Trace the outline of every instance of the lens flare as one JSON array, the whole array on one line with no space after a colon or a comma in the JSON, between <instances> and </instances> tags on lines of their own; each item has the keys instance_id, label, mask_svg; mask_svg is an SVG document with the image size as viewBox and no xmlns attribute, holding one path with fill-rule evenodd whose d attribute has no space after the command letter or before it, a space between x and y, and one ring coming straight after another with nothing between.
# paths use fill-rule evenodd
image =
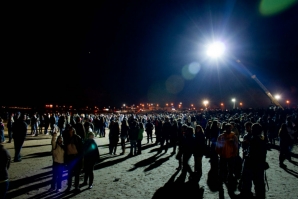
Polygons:
<instances>
[{"instance_id":1,"label":"lens flare","mask_svg":"<svg viewBox=\"0 0 298 199\"><path fill-rule=\"evenodd\" d=\"M184 81L182 77L174 75L173 75L169 77L166 82L166 88L169 93L176 94L183 90L184 86Z\"/></svg>"},{"instance_id":2,"label":"lens flare","mask_svg":"<svg viewBox=\"0 0 298 199\"><path fill-rule=\"evenodd\" d=\"M225 47L224 43L220 42L215 42L211 44L208 47L207 51L207 55L213 58L217 58L223 55L224 51L225 51Z\"/></svg>"},{"instance_id":3,"label":"lens flare","mask_svg":"<svg viewBox=\"0 0 298 199\"><path fill-rule=\"evenodd\" d=\"M268 16L276 14L281 12L289 8L298 2L297 0L262 0L260 4L259 9L260 13L264 15L264 16Z\"/></svg>"}]
</instances>

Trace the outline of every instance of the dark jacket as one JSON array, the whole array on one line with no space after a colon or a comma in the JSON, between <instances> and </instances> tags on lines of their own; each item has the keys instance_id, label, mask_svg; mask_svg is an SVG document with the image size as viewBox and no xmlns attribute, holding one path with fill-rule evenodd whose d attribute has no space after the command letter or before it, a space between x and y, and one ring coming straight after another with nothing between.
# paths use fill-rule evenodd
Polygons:
<instances>
[{"instance_id":1,"label":"dark jacket","mask_svg":"<svg viewBox=\"0 0 298 199\"><path fill-rule=\"evenodd\" d=\"M17 119L13 124L12 131L14 132L13 135L13 139L17 139L24 140L27 134L27 124L24 120L20 119Z\"/></svg>"},{"instance_id":2,"label":"dark jacket","mask_svg":"<svg viewBox=\"0 0 298 199\"><path fill-rule=\"evenodd\" d=\"M264 164L266 160L266 156L267 152L266 143L264 139L264 137L258 136L253 135L253 136L250 142L249 151L249 157L252 167L257 168L262 168L259 166Z\"/></svg>"},{"instance_id":3,"label":"dark jacket","mask_svg":"<svg viewBox=\"0 0 298 199\"><path fill-rule=\"evenodd\" d=\"M95 163L99 161L99 156L100 156L97 144L96 143L93 139L87 139L84 144L83 148L84 154L84 161L87 162L95 162Z\"/></svg>"},{"instance_id":4,"label":"dark jacket","mask_svg":"<svg viewBox=\"0 0 298 199\"><path fill-rule=\"evenodd\" d=\"M205 144L205 137L204 133L200 132L199 132L195 134L195 140L194 155L197 156L203 156L205 152L206 147Z\"/></svg>"},{"instance_id":5,"label":"dark jacket","mask_svg":"<svg viewBox=\"0 0 298 199\"><path fill-rule=\"evenodd\" d=\"M80 136L82 139L83 140L84 140L86 136L86 132L84 127L82 123L79 122L75 124L74 127L76 131L76 134Z\"/></svg>"}]
</instances>

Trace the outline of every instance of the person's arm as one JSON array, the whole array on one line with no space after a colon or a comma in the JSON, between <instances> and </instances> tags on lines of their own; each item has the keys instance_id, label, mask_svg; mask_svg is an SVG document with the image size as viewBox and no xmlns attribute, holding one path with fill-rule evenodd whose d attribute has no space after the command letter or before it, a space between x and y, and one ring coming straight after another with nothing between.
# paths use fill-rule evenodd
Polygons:
<instances>
[{"instance_id":1,"label":"person's arm","mask_svg":"<svg viewBox=\"0 0 298 199\"><path fill-rule=\"evenodd\" d=\"M6 150L5 149L6 153L6 159L7 165L6 163L7 167L7 171L10 167L11 159L11 157L8 151Z\"/></svg>"}]
</instances>

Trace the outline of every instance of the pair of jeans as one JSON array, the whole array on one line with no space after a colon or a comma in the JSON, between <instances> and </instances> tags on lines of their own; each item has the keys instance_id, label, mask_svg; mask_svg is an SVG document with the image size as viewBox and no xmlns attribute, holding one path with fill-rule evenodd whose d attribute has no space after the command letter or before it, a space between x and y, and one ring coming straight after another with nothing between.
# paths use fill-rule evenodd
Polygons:
<instances>
[{"instance_id":1,"label":"pair of jeans","mask_svg":"<svg viewBox=\"0 0 298 199\"><path fill-rule=\"evenodd\" d=\"M219 168L219 174L220 178L222 181L223 182L227 180L228 180L228 181L232 179L234 171L235 162L235 158L234 157L228 158L220 157Z\"/></svg>"},{"instance_id":2,"label":"pair of jeans","mask_svg":"<svg viewBox=\"0 0 298 199\"><path fill-rule=\"evenodd\" d=\"M14 139L14 144L15 152L14 161L20 161L21 159L20 151L21 151L24 141L24 139L23 139L17 138L19 139Z\"/></svg>"},{"instance_id":3,"label":"pair of jeans","mask_svg":"<svg viewBox=\"0 0 298 199\"><path fill-rule=\"evenodd\" d=\"M67 155L66 158L68 174L68 187L70 190L72 183L72 178L74 175L75 179L75 188L78 188L79 186L79 178L81 167L82 162L81 157L80 159L78 155Z\"/></svg>"},{"instance_id":4,"label":"pair of jeans","mask_svg":"<svg viewBox=\"0 0 298 199\"><path fill-rule=\"evenodd\" d=\"M0 143L5 141L4 130L0 130Z\"/></svg>"},{"instance_id":5,"label":"pair of jeans","mask_svg":"<svg viewBox=\"0 0 298 199\"><path fill-rule=\"evenodd\" d=\"M89 186L93 185L94 175L93 171L94 169L95 161L87 159L84 159L84 168L85 172L84 177L84 183L87 183L89 177Z\"/></svg>"},{"instance_id":6,"label":"pair of jeans","mask_svg":"<svg viewBox=\"0 0 298 199\"><path fill-rule=\"evenodd\" d=\"M61 189L62 182L62 178L64 169L64 164L59 163L55 162L53 162L53 165L52 170L53 174L51 186L52 189L56 189L55 188L57 184L57 189Z\"/></svg>"},{"instance_id":7,"label":"pair of jeans","mask_svg":"<svg viewBox=\"0 0 298 199\"><path fill-rule=\"evenodd\" d=\"M137 140L130 140L130 154L136 154L137 142Z\"/></svg>"},{"instance_id":8,"label":"pair of jeans","mask_svg":"<svg viewBox=\"0 0 298 199\"><path fill-rule=\"evenodd\" d=\"M1 199L5 199L5 197L9 187L9 182L7 179L7 181L0 183L0 197Z\"/></svg>"}]
</instances>

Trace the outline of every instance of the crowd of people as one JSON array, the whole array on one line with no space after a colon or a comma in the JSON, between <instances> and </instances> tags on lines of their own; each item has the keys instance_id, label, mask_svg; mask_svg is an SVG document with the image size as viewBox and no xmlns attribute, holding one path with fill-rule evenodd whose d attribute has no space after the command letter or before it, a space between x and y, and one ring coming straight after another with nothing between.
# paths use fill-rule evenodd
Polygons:
<instances>
[{"instance_id":1,"label":"crowd of people","mask_svg":"<svg viewBox=\"0 0 298 199\"><path fill-rule=\"evenodd\" d=\"M82 185L88 185L92 189L94 176L93 171L94 166L99 160L99 152L94 137L106 137L106 129L109 129L109 155L117 155L118 143L120 139L121 155L126 154L126 141L130 144L128 155L135 156L142 153L143 134L146 132L147 143L159 145L158 153L166 152L172 147L172 155L176 154L177 164L177 169L189 174L189 180L193 182L199 182L202 175L202 159L204 155L210 158L211 170L217 171L220 182L229 185L236 180L240 191L243 198L252 196L252 182L255 187L255 195L259 198L265 198L265 171L268 167L266 160L267 148L279 143L280 151L279 163L281 168L287 166L283 163L287 159L291 162L291 151L293 146L297 141L298 111L293 109L285 111L268 109L255 111L238 111L173 112L137 114L71 114L67 113L57 114L40 114L35 113L31 115L9 114L7 120L8 142L14 141L15 153L14 162L21 162L20 152L27 134L27 125L31 125L31 136L37 136L41 134L52 134L53 176L50 191L61 191L62 174L65 167L68 172L68 184L67 191L71 190L72 180L74 176L75 191L80 191L79 176L84 167L84 181ZM10 158L8 154L5 163L1 160L1 171L6 169L6 175L2 174L0 179L1 187L8 186L8 178L7 171L9 167ZM3 135L1 130L1 142L4 143L4 127L2 120L0 124ZM194 156L194 171L190 165L190 158ZM234 195L233 190L228 187L229 194ZM3 160L5 155L0 155ZM7 184L3 185L3 179ZM1 150L6 151L2 146ZM155 133L155 141L153 135Z\"/></svg>"}]
</instances>

